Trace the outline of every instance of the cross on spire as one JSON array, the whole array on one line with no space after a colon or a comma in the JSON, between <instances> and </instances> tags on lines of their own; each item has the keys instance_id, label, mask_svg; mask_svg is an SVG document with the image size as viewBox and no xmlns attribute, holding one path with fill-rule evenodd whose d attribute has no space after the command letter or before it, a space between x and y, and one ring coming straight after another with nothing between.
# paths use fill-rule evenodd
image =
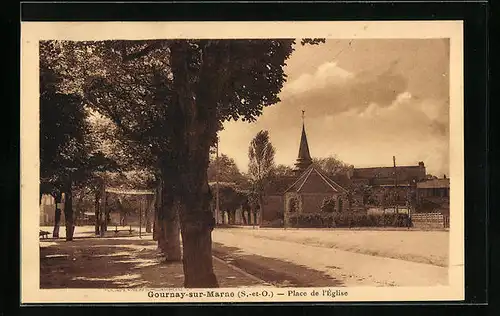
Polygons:
<instances>
[{"instance_id":1,"label":"cross on spire","mask_svg":"<svg viewBox=\"0 0 500 316\"><path fill-rule=\"evenodd\" d=\"M304 123L305 115L305 110L302 110L302 120Z\"/></svg>"}]
</instances>

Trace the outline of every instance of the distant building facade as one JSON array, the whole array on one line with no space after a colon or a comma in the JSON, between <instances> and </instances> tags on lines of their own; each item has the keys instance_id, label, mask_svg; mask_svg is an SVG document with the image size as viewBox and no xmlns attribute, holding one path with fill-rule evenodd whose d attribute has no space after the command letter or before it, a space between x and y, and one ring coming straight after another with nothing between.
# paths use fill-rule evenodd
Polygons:
<instances>
[{"instance_id":1,"label":"distant building facade","mask_svg":"<svg viewBox=\"0 0 500 316\"><path fill-rule=\"evenodd\" d=\"M426 170L424 162L420 162L416 165L408 166L358 168L351 167L347 173L347 177L350 187L369 187L371 191L369 196L364 196L362 204L369 207L377 206L379 207L394 206L407 207L411 204L414 204L416 199L416 189L418 183L426 180Z\"/></svg>"},{"instance_id":2,"label":"distant building facade","mask_svg":"<svg viewBox=\"0 0 500 316\"><path fill-rule=\"evenodd\" d=\"M417 211L430 213L431 212L438 212L444 215L449 215L450 201L450 179L445 177L438 179L431 179L417 183Z\"/></svg>"},{"instance_id":3,"label":"distant building facade","mask_svg":"<svg viewBox=\"0 0 500 316\"><path fill-rule=\"evenodd\" d=\"M394 185L396 184L401 185L411 185L426 179L426 170L424 162L419 162L418 165L412 166L381 167L359 168L352 167L348 172L348 178L352 180L355 183L362 183L373 186Z\"/></svg>"},{"instance_id":4,"label":"distant building facade","mask_svg":"<svg viewBox=\"0 0 500 316\"><path fill-rule=\"evenodd\" d=\"M56 202L54 198L50 195L43 194L42 197L40 207L40 215L39 222L40 226L51 226L55 224L56 206ZM60 218L60 222L61 224L65 222L64 211L64 194L63 192L61 201L58 203L58 207L61 211Z\"/></svg>"}]
</instances>

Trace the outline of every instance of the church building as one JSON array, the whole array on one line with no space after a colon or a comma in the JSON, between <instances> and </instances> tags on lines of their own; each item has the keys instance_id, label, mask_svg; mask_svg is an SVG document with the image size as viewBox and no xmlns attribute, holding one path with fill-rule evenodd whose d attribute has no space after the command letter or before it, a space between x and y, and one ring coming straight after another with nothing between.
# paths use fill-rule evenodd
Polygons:
<instances>
[{"instance_id":1,"label":"church building","mask_svg":"<svg viewBox=\"0 0 500 316\"><path fill-rule=\"evenodd\" d=\"M298 155L296 161L293 176L285 177L281 177L270 189L267 193L264 199L262 225L272 225L277 221L283 221L286 226L289 215L295 213L316 213L321 211L321 206L326 199L334 199L337 207L339 211L348 207L347 198L347 190L328 177L320 167L314 164L310 152L304 122L303 123Z\"/></svg>"}]
</instances>

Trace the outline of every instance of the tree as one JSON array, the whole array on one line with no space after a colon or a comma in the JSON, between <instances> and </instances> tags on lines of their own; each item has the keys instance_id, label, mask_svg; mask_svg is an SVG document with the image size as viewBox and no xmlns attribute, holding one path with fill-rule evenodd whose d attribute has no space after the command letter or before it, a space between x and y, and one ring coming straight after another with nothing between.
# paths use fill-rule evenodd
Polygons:
<instances>
[{"instance_id":1,"label":"tree","mask_svg":"<svg viewBox=\"0 0 500 316\"><path fill-rule=\"evenodd\" d=\"M273 174L275 177L292 176L294 175L294 172L292 167L285 165L281 164L274 166Z\"/></svg>"},{"instance_id":2,"label":"tree","mask_svg":"<svg viewBox=\"0 0 500 316\"><path fill-rule=\"evenodd\" d=\"M60 66L57 61L60 52L56 43L43 41L40 44L40 139L40 194L49 193L55 197L56 203L60 202L64 193L64 210L66 222L66 241L72 241L74 229L73 198L73 190L81 188L94 172L118 169L116 162L105 155L99 150L98 142L89 137L90 133L89 116L88 108L84 106L84 98L79 94L64 87L64 72L60 72ZM58 236L59 217L60 211L56 206L56 217L54 235Z\"/></svg>"},{"instance_id":3,"label":"tree","mask_svg":"<svg viewBox=\"0 0 500 316\"><path fill-rule=\"evenodd\" d=\"M341 175L346 175L348 170L349 170L349 165L345 163L340 160L335 156L328 156L330 157L322 158L313 158L313 163L317 165L323 170L324 170L327 175L331 177L335 177Z\"/></svg>"},{"instance_id":4,"label":"tree","mask_svg":"<svg viewBox=\"0 0 500 316\"><path fill-rule=\"evenodd\" d=\"M262 221L263 209L263 198L267 187L272 178L275 165L274 161L275 149L270 141L268 131L260 131L252 140L249 147L248 158L249 156L249 168L248 168L253 184L253 189L257 195L259 203L260 218Z\"/></svg>"},{"instance_id":5,"label":"tree","mask_svg":"<svg viewBox=\"0 0 500 316\"><path fill-rule=\"evenodd\" d=\"M100 234L100 226L106 229L106 221L101 220L106 218L106 214L100 217L100 208L102 195L104 186L126 189L150 189L156 186L155 179L154 158L143 144L134 141L126 138L112 121L96 113L91 111L89 139L108 157L115 162L118 167L113 170L107 169L115 173L105 172L93 172L86 184L95 199L96 235Z\"/></svg>"},{"instance_id":6,"label":"tree","mask_svg":"<svg viewBox=\"0 0 500 316\"><path fill-rule=\"evenodd\" d=\"M60 87L67 92L74 93L82 97L98 118L104 118L111 122L101 126L101 136L111 132L114 137L105 137L107 141L108 153L116 152L117 146L120 159L149 167L157 173L157 183L167 185L168 181L159 181L162 173L161 158L168 155L168 140L163 131L170 131L164 127L165 103L170 96L167 77L172 75L168 65L168 55L163 50L151 51L147 57L139 58L133 53L122 58L121 53L143 46L144 41L130 42L120 41L98 42L84 42L50 41L43 44L53 47L53 53L48 56L56 66L56 70L65 77ZM162 222L161 228L166 231L160 237L167 236L173 241L173 253L165 253L169 260L180 260L180 249L179 226L177 215L173 214L173 199L166 196L173 191L168 188L160 191L165 195L163 204L159 205L159 218ZM100 194L100 190L96 190L96 213Z\"/></svg>"},{"instance_id":7,"label":"tree","mask_svg":"<svg viewBox=\"0 0 500 316\"><path fill-rule=\"evenodd\" d=\"M165 189L161 201L174 206L180 218L183 246L184 286L189 287L214 287L218 285L212 266L211 244L211 232L214 226L214 220L209 208L211 197L207 174L210 147L214 145L217 133L222 127L222 122L232 119L236 120L253 121L262 113L263 108L279 102L278 95L286 78L284 71L285 62L293 51L294 40L191 40L113 41L69 44L68 60L80 62L80 67L71 66L71 71L90 70L81 78L86 78L83 89L87 102L101 113L111 118L130 138L148 144L155 155ZM303 40L302 44L317 44L323 40Z\"/></svg>"},{"instance_id":8,"label":"tree","mask_svg":"<svg viewBox=\"0 0 500 316\"><path fill-rule=\"evenodd\" d=\"M61 93L57 88L61 80L53 70L49 62L44 58L45 52L50 51L50 46L41 45L40 72L40 175L41 179L40 194L48 193L54 196L56 202L55 221L53 236L58 238L59 234L60 209L57 204L61 203L62 193L65 192L64 208L66 223L66 240L71 241L73 236L72 184L75 180L79 180L75 172L82 171L85 167L84 157L87 149L84 142L85 116L82 100L78 95Z\"/></svg>"},{"instance_id":9,"label":"tree","mask_svg":"<svg viewBox=\"0 0 500 316\"><path fill-rule=\"evenodd\" d=\"M226 155L222 154L217 158L211 159L208 168L207 172L208 176L208 181L211 182L216 181L217 167L219 174L219 182L231 182L239 184L242 182L244 177L239 170L234 160Z\"/></svg>"}]
</instances>

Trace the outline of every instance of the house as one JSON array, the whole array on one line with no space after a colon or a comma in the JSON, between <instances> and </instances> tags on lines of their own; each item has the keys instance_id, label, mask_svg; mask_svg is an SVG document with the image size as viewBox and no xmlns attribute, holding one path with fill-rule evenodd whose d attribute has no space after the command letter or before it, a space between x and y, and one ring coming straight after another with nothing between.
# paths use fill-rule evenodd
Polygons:
<instances>
[{"instance_id":1,"label":"house","mask_svg":"<svg viewBox=\"0 0 500 316\"><path fill-rule=\"evenodd\" d=\"M409 166L383 167L355 168L352 166L348 173L348 178L355 182L365 183L368 185L390 185L394 184L403 185L408 185L422 181L426 179L426 169L424 163L422 161L417 164L419 165Z\"/></svg>"},{"instance_id":2,"label":"house","mask_svg":"<svg viewBox=\"0 0 500 316\"><path fill-rule=\"evenodd\" d=\"M407 207L409 203L414 203L415 199L416 189L418 183L426 180L426 170L424 162L421 161L416 165L384 167L355 168L352 165L347 174L351 187L362 186L370 187L370 195L363 197L363 203L365 206L380 207L394 206Z\"/></svg>"},{"instance_id":3,"label":"house","mask_svg":"<svg viewBox=\"0 0 500 316\"><path fill-rule=\"evenodd\" d=\"M55 224L56 206L57 205L60 211L60 219L59 223L65 223L64 210L64 193L63 193L60 201L56 202L53 196L47 194L43 194L40 205L40 213L39 220L40 226L51 226Z\"/></svg>"},{"instance_id":4,"label":"house","mask_svg":"<svg viewBox=\"0 0 500 316\"><path fill-rule=\"evenodd\" d=\"M446 215L449 215L450 193L450 179L444 176L444 178L438 179L431 179L417 183L417 212L439 212Z\"/></svg>"}]
</instances>

